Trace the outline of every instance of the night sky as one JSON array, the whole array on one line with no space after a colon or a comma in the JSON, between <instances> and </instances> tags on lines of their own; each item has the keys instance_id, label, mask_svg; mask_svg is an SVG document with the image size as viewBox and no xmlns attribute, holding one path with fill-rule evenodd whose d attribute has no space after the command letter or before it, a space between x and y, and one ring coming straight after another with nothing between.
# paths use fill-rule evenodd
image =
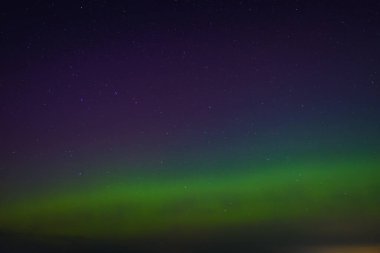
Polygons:
<instances>
[{"instance_id":1,"label":"night sky","mask_svg":"<svg viewBox=\"0 0 380 253\"><path fill-rule=\"evenodd\" d=\"M22 1L2 4L0 8L0 252L275 252L330 253L340 252L369 253L380 252L380 216L380 1L189 1Z\"/></svg>"}]
</instances>

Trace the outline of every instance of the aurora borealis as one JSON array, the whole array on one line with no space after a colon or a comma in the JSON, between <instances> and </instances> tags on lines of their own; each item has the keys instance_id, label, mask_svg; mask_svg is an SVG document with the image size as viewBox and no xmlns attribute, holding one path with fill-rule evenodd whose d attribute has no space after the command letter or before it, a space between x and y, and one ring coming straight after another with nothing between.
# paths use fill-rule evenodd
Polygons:
<instances>
[{"instance_id":1,"label":"aurora borealis","mask_svg":"<svg viewBox=\"0 0 380 253\"><path fill-rule=\"evenodd\" d=\"M278 221L285 223L293 222L292 226L308 231L308 226L317 220L321 223L311 233L332 233L336 231L351 234L359 234L377 229L379 208L377 198L379 191L377 183L379 174L377 168L378 160L368 161L355 161L336 163L332 161L319 164L302 163L298 165L293 164L284 168L268 167L269 172L249 173L245 172L237 175L225 175L221 176L207 175L200 177L188 176L184 178L153 178L112 180L109 185L91 185L86 189L66 190L62 193L46 194L39 198L16 202L6 213L2 213L4 224L11 223L10 227L33 233L38 233L77 236L124 238L142 236L146 234L156 234L174 231L185 234L223 227L231 227L245 225L249 226ZM348 222L355 230L351 231L338 227ZM357 169L362 171L360 177L356 173Z\"/></svg>"},{"instance_id":2,"label":"aurora borealis","mask_svg":"<svg viewBox=\"0 0 380 253\"><path fill-rule=\"evenodd\" d=\"M4 6L1 12L0 85L0 252L312 252L378 252L380 248L380 102L379 70L380 62L380 5L374 1L181 1L83 1L77 2L43 1Z\"/></svg>"}]
</instances>

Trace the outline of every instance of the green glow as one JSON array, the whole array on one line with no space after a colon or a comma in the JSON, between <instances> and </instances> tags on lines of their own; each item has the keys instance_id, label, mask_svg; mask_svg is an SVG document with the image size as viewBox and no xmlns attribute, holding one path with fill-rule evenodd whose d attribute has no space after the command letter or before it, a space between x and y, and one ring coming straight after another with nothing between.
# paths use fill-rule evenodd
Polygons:
<instances>
[{"instance_id":1,"label":"green glow","mask_svg":"<svg viewBox=\"0 0 380 253\"><path fill-rule=\"evenodd\" d=\"M0 213L0 230L40 234L74 236L81 236L91 238L129 238L170 233L192 233L242 227L269 227L274 225L288 229L289 224L299 230L316 232L320 229L324 233L334 232L358 233L373 229L380 225L380 201L379 168L380 160L360 159L345 161L338 159L321 162L310 159L294 164L273 164L257 171L255 164L236 166L233 173L222 173L210 172L206 175L186 175L171 177L124 176L108 180L96 179L81 186L70 189L60 189L58 193L35 194L27 199L21 198L2 206ZM311 224L320 224L315 226L310 229Z\"/></svg>"}]
</instances>

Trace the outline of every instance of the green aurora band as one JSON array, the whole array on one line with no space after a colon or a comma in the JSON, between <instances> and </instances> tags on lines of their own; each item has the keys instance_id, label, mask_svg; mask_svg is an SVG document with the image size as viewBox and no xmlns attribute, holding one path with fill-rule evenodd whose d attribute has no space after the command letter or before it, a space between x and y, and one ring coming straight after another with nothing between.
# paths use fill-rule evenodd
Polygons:
<instances>
[{"instance_id":1,"label":"green aurora band","mask_svg":"<svg viewBox=\"0 0 380 253\"><path fill-rule=\"evenodd\" d=\"M310 158L301 160L296 163L272 163L263 169L255 170L259 165L254 163L237 166L235 172L216 173L206 167L208 174L197 175L155 176L124 175L107 180L99 178L90 180L81 186L74 186L69 189L57 187L50 191L31 193L29 197L22 196L2 204L0 211L0 230L5 231L38 235L76 236L87 238L118 239L128 239L172 235L191 235L236 229L243 229L259 233L270 233L278 230L316 235L340 234L353 236L377 233L380 226L380 172L379 167L380 159L359 156L347 158L329 158L323 161Z\"/></svg>"}]
</instances>

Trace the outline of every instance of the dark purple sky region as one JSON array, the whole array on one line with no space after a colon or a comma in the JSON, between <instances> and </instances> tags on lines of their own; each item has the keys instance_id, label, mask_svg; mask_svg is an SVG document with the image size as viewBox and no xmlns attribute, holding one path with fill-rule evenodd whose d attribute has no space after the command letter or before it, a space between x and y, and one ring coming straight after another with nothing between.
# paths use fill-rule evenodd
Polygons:
<instances>
[{"instance_id":1,"label":"dark purple sky region","mask_svg":"<svg viewBox=\"0 0 380 253\"><path fill-rule=\"evenodd\" d=\"M201 136L206 132L218 137L231 137L237 132L255 131L255 127L265 127L277 124L294 124L306 118L319 118L341 117L342 119L376 117L378 102L377 68L379 61L377 46L379 42L378 19L376 3L340 3L336 1L319 3L266 1L241 2L183 1L162 3L151 1L141 3L79 2L74 4L49 1L43 3L33 2L22 7L14 6L3 11L2 18L2 116L4 124L2 152L5 160L12 159L12 150L21 156L31 156L39 151L43 153L55 148L59 152L82 143L88 143L92 146L107 146L107 142L123 145L145 139L166 143L172 134L185 139L196 137L200 144L210 137Z\"/></svg>"}]
</instances>

